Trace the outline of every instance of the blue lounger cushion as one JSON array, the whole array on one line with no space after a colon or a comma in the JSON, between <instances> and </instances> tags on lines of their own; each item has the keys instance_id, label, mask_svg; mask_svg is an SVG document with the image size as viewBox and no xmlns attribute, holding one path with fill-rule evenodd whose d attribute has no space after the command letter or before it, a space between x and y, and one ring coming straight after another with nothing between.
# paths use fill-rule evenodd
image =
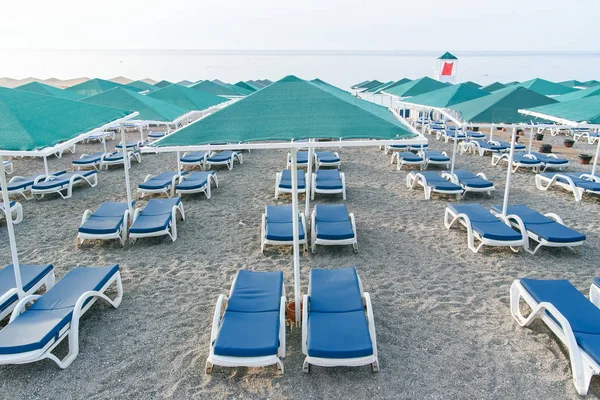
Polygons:
<instances>
[{"instance_id":1,"label":"blue lounger cushion","mask_svg":"<svg viewBox=\"0 0 600 400\"><path fill-rule=\"evenodd\" d=\"M433 130L444 130L446 129L445 125L439 124L432 124L434 123L430 124L430 129Z\"/></svg>"},{"instance_id":2,"label":"blue lounger cushion","mask_svg":"<svg viewBox=\"0 0 600 400\"><path fill-rule=\"evenodd\" d=\"M479 204L450 204L447 206L457 214L462 213L466 214L470 219L472 228L482 237L490 240L507 241L515 241L523 238L519 232L517 232L493 215L489 211Z\"/></svg>"},{"instance_id":3,"label":"blue lounger cushion","mask_svg":"<svg viewBox=\"0 0 600 400\"><path fill-rule=\"evenodd\" d=\"M511 142L501 141L496 140L496 142L500 145L506 147L508 150L511 146ZM514 145L515 150L523 150L527 147L525 145L517 143L515 143L515 147Z\"/></svg>"},{"instance_id":4,"label":"blue lounger cushion","mask_svg":"<svg viewBox=\"0 0 600 400\"><path fill-rule=\"evenodd\" d=\"M291 170L283 169L281 175L281 179L279 184L279 188L288 189L292 190L291 174ZM302 170L297 170L297 179L298 189L306 189L305 176L305 172Z\"/></svg>"},{"instance_id":5,"label":"blue lounger cushion","mask_svg":"<svg viewBox=\"0 0 600 400\"><path fill-rule=\"evenodd\" d=\"M450 158L442 153L443 152L432 150L426 150L424 154L426 159L436 162L449 162Z\"/></svg>"},{"instance_id":6,"label":"blue lounger cushion","mask_svg":"<svg viewBox=\"0 0 600 400\"><path fill-rule=\"evenodd\" d=\"M500 145L492 143L485 141L476 141L478 142L480 147L486 149L494 151L501 151L506 150L510 147L508 147L504 145Z\"/></svg>"},{"instance_id":7,"label":"blue lounger cushion","mask_svg":"<svg viewBox=\"0 0 600 400\"><path fill-rule=\"evenodd\" d=\"M280 313L283 279L283 272L256 272L241 270L238 274L230 297L214 347L214 354L223 356L244 357L252 357L267 356L277 354L279 345Z\"/></svg>"},{"instance_id":8,"label":"blue lounger cushion","mask_svg":"<svg viewBox=\"0 0 600 400\"><path fill-rule=\"evenodd\" d=\"M308 152L306 151L300 151L298 152L297 153L297 164L303 165L308 164Z\"/></svg>"},{"instance_id":9,"label":"blue lounger cushion","mask_svg":"<svg viewBox=\"0 0 600 400\"><path fill-rule=\"evenodd\" d=\"M179 160L184 163L197 163L203 161L207 153L203 151L198 151L200 152L195 152L188 154L184 157L183 157Z\"/></svg>"},{"instance_id":10,"label":"blue lounger cushion","mask_svg":"<svg viewBox=\"0 0 600 400\"><path fill-rule=\"evenodd\" d=\"M103 202L100 206L79 228L79 232L90 234L109 234L118 232L124 221L124 214L128 207L126 202Z\"/></svg>"},{"instance_id":11,"label":"blue lounger cushion","mask_svg":"<svg viewBox=\"0 0 600 400\"><path fill-rule=\"evenodd\" d=\"M238 154L240 152L228 151L223 151L212 156L207 159L207 161L212 162L222 162L229 161L234 153Z\"/></svg>"},{"instance_id":12,"label":"blue lounger cushion","mask_svg":"<svg viewBox=\"0 0 600 400\"><path fill-rule=\"evenodd\" d=\"M60 175L55 179L47 181L41 181L33 185L31 189L40 190L46 190L63 186L68 184L70 179L75 175L81 175L86 178L91 176L97 174L96 170L87 171L69 172L65 174ZM78 182L82 180L82 178L77 178L74 182Z\"/></svg>"},{"instance_id":13,"label":"blue lounger cushion","mask_svg":"<svg viewBox=\"0 0 600 400\"><path fill-rule=\"evenodd\" d=\"M53 264L48 264L46 265L20 265L21 278L24 292L28 292L32 288L53 270ZM14 275L13 263L0 270L0 294L4 294L16 287ZM2 303L0 303L0 311L2 311L18 301L18 295L15 294Z\"/></svg>"},{"instance_id":14,"label":"blue lounger cushion","mask_svg":"<svg viewBox=\"0 0 600 400\"><path fill-rule=\"evenodd\" d=\"M345 204L334 204L330 205L316 204L315 209L316 214L314 227L317 239L332 240L341 240L350 239L355 237L350 217Z\"/></svg>"},{"instance_id":15,"label":"blue lounger cushion","mask_svg":"<svg viewBox=\"0 0 600 400\"><path fill-rule=\"evenodd\" d=\"M521 154L514 154L514 161L512 162L520 163L526 165L532 165L536 166L541 164L543 162L535 158L525 156L527 155Z\"/></svg>"},{"instance_id":16,"label":"blue lounger cushion","mask_svg":"<svg viewBox=\"0 0 600 400\"><path fill-rule=\"evenodd\" d=\"M435 172L428 171L424 171L419 173L424 176L427 181L428 186L429 186L436 190L451 191L455 191L462 192L462 187L451 182L445 179Z\"/></svg>"},{"instance_id":17,"label":"blue lounger cushion","mask_svg":"<svg viewBox=\"0 0 600 400\"><path fill-rule=\"evenodd\" d=\"M540 237L550 242L561 243L570 243L579 242L585 240L586 236L561 224L556 221L537 212L522 204L508 206L507 215L516 215L520 217L524 223L526 229ZM502 212L502 206L493 206L492 209L498 213Z\"/></svg>"},{"instance_id":18,"label":"blue lounger cushion","mask_svg":"<svg viewBox=\"0 0 600 400\"><path fill-rule=\"evenodd\" d=\"M98 291L120 270L117 264L109 267L91 268L75 268L70 271L53 287L24 312L0 331L0 354L17 354L41 349L53 339L59 335L60 330L70 322L75 305L80 296L87 291Z\"/></svg>"},{"instance_id":19,"label":"blue lounger cushion","mask_svg":"<svg viewBox=\"0 0 600 400\"><path fill-rule=\"evenodd\" d=\"M568 164L569 160L559 158L551 157L547 155L540 153L533 152L531 154L543 163L546 164L559 165L563 165Z\"/></svg>"},{"instance_id":20,"label":"blue lounger cushion","mask_svg":"<svg viewBox=\"0 0 600 400\"><path fill-rule=\"evenodd\" d=\"M125 143L126 149L129 149L143 146L143 142L141 146L139 141L126 141ZM122 149L122 143L120 143L116 145L117 150L118 149Z\"/></svg>"},{"instance_id":21,"label":"blue lounger cushion","mask_svg":"<svg viewBox=\"0 0 600 400\"><path fill-rule=\"evenodd\" d=\"M471 188L485 188L494 187L493 183L486 180L467 170L455 170L454 172L460 184L466 187Z\"/></svg>"},{"instance_id":22,"label":"blue lounger cushion","mask_svg":"<svg viewBox=\"0 0 600 400\"><path fill-rule=\"evenodd\" d=\"M171 186L173 178L178 175L178 172L166 171L153 177L147 181L138 185L139 189L153 190L157 190L169 188ZM186 175L188 171L182 171L181 175Z\"/></svg>"},{"instance_id":23,"label":"blue lounger cushion","mask_svg":"<svg viewBox=\"0 0 600 400\"><path fill-rule=\"evenodd\" d=\"M469 138L476 139L482 139L486 137L486 135L480 132L472 131L473 130L468 130L467 129L466 134Z\"/></svg>"},{"instance_id":24,"label":"blue lounger cushion","mask_svg":"<svg viewBox=\"0 0 600 400\"><path fill-rule=\"evenodd\" d=\"M600 192L600 183L581 178L580 177L581 174L575 173L567 173L569 174L554 172L546 172L539 174L547 178L552 179L556 175L560 175L557 177L557 181L563 183L568 183L568 181L561 176L564 175L570 177L576 187L595 192Z\"/></svg>"},{"instance_id":25,"label":"blue lounger cushion","mask_svg":"<svg viewBox=\"0 0 600 400\"><path fill-rule=\"evenodd\" d=\"M316 183L315 187L318 189L329 190L339 190L343 189L343 184L341 178L340 172L336 169L320 169L316 171Z\"/></svg>"},{"instance_id":26,"label":"blue lounger cushion","mask_svg":"<svg viewBox=\"0 0 600 400\"><path fill-rule=\"evenodd\" d=\"M148 137L151 138L161 138L165 136L166 134L166 132L158 131L151 131L148 133Z\"/></svg>"},{"instance_id":27,"label":"blue lounger cushion","mask_svg":"<svg viewBox=\"0 0 600 400\"><path fill-rule=\"evenodd\" d=\"M567 280L545 280L525 279L519 281L529 293L538 303L543 302L547 302L553 304L564 317L569 321L578 345L598 362L600 362L600 310L583 295Z\"/></svg>"},{"instance_id":28,"label":"blue lounger cushion","mask_svg":"<svg viewBox=\"0 0 600 400\"><path fill-rule=\"evenodd\" d=\"M167 229L172 219L172 208L179 205L181 201L181 197L174 197L176 198L160 199L151 199L140 213L137 218L131 226L129 230L130 233L149 233L162 231Z\"/></svg>"},{"instance_id":29,"label":"blue lounger cushion","mask_svg":"<svg viewBox=\"0 0 600 400\"><path fill-rule=\"evenodd\" d=\"M410 145L404 144L393 144L389 146L389 147L393 149L401 149L408 150L410 147Z\"/></svg>"},{"instance_id":30,"label":"blue lounger cushion","mask_svg":"<svg viewBox=\"0 0 600 400\"><path fill-rule=\"evenodd\" d=\"M176 190L190 190L199 189L206 186L208 182L209 176L216 176L216 173L213 171L204 171L200 172L193 172L186 177L183 181L176 185Z\"/></svg>"},{"instance_id":31,"label":"blue lounger cushion","mask_svg":"<svg viewBox=\"0 0 600 400\"><path fill-rule=\"evenodd\" d=\"M104 159L104 161L111 162L122 161L123 159L123 152L121 151L115 151L117 152L112 152L107 154Z\"/></svg>"},{"instance_id":32,"label":"blue lounger cushion","mask_svg":"<svg viewBox=\"0 0 600 400\"><path fill-rule=\"evenodd\" d=\"M358 276L354 267L347 267L347 268L327 270L321 269L312 269L310 272L310 312L335 313L340 313L356 311L363 311L363 304Z\"/></svg>"},{"instance_id":33,"label":"blue lounger cushion","mask_svg":"<svg viewBox=\"0 0 600 400\"><path fill-rule=\"evenodd\" d=\"M265 235L267 240L282 241L293 241L292 210L291 205L284 205L282 206L267 206L265 215L266 219ZM305 237L304 229L299 219L298 224L299 236L299 240L303 240Z\"/></svg>"},{"instance_id":34,"label":"blue lounger cushion","mask_svg":"<svg viewBox=\"0 0 600 400\"><path fill-rule=\"evenodd\" d=\"M46 177L46 174L38 174L27 177L22 180L15 181L11 183L8 183L8 190L11 191L22 189L24 189L33 185L35 180L39 177ZM67 172L64 170L49 174L55 176L59 176L64 174Z\"/></svg>"},{"instance_id":35,"label":"blue lounger cushion","mask_svg":"<svg viewBox=\"0 0 600 400\"><path fill-rule=\"evenodd\" d=\"M80 165L94 164L99 162L104 154L103 152L100 152L92 154L86 156L79 159L74 159L71 164Z\"/></svg>"},{"instance_id":36,"label":"blue lounger cushion","mask_svg":"<svg viewBox=\"0 0 600 400\"><path fill-rule=\"evenodd\" d=\"M418 155L411 152L398 152L398 157L406 162L413 162L417 163L425 161L423 159L423 158Z\"/></svg>"},{"instance_id":37,"label":"blue lounger cushion","mask_svg":"<svg viewBox=\"0 0 600 400\"><path fill-rule=\"evenodd\" d=\"M334 152L330 151L321 151L319 152L315 152L317 159L319 163L336 163L340 162L340 158L336 156Z\"/></svg>"}]
</instances>

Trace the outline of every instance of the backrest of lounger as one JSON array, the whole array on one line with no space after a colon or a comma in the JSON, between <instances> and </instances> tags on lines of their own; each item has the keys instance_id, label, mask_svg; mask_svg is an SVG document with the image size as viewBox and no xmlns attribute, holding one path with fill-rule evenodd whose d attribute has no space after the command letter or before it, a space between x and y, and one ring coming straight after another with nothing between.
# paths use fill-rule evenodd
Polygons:
<instances>
[{"instance_id":1,"label":"backrest of lounger","mask_svg":"<svg viewBox=\"0 0 600 400\"><path fill-rule=\"evenodd\" d=\"M93 216L98 217L123 217L124 213L128 208L127 203L125 202L105 202L100 205L97 210L93 212Z\"/></svg>"},{"instance_id":2,"label":"backrest of lounger","mask_svg":"<svg viewBox=\"0 0 600 400\"><path fill-rule=\"evenodd\" d=\"M165 171L151 178L152 181L171 181L174 176L178 174L177 172L167 171Z\"/></svg>"},{"instance_id":3,"label":"backrest of lounger","mask_svg":"<svg viewBox=\"0 0 600 400\"><path fill-rule=\"evenodd\" d=\"M267 205L266 208L266 217L268 223L292 223L292 205L283 205L279 206Z\"/></svg>"},{"instance_id":4,"label":"backrest of lounger","mask_svg":"<svg viewBox=\"0 0 600 400\"><path fill-rule=\"evenodd\" d=\"M198 181L202 182L207 180L209 175L216 175L214 171L196 171L189 174L189 176L184 180L187 181Z\"/></svg>"},{"instance_id":5,"label":"backrest of lounger","mask_svg":"<svg viewBox=\"0 0 600 400\"><path fill-rule=\"evenodd\" d=\"M315 217L316 222L342 222L350 220L349 215L347 208L345 204L318 204L315 206L316 218Z\"/></svg>"},{"instance_id":6,"label":"backrest of lounger","mask_svg":"<svg viewBox=\"0 0 600 400\"><path fill-rule=\"evenodd\" d=\"M454 173L458 179L459 181L465 179L479 178L477 175L467 170L455 170Z\"/></svg>"},{"instance_id":7,"label":"backrest of lounger","mask_svg":"<svg viewBox=\"0 0 600 400\"><path fill-rule=\"evenodd\" d=\"M516 205L512 205L507 208L507 214L509 215L513 214L518 216L522 219L525 224L537 224L558 223L550 218L545 216L538 212L522 204L518 204ZM502 206L493 206L492 209L498 212L502 211Z\"/></svg>"},{"instance_id":8,"label":"backrest of lounger","mask_svg":"<svg viewBox=\"0 0 600 400\"><path fill-rule=\"evenodd\" d=\"M282 171L281 180L284 181L290 181L290 183L292 178L291 174L291 170L285 169L283 170ZM304 182L305 178L305 174L304 170L297 170L297 176L298 182Z\"/></svg>"},{"instance_id":9,"label":"backrest of lounger","mask_svg":"<svg viewBox=\"0 0 600 400\"><path fill-rule=\"evenodd\" d=\"M320 169L316 171L316 180L339 180L341 179L340 175L339 170L335 169Z\"/></svg>"},{"instance_id":10,"label":"backrest of lounger","mask_svg":"<svg viewBox=\"0 0 600 400\"><path fill-rule=\"evenodd\" d=\"M271 272L257 272L245 270L240 270L237 275L227 307L227 311L256 313L257 312L263 312L276 311L280 310L283 282L283 275L281 271Z\"/></svg>"},{"instance_id":11,"label":"backrest of lounger","mask_svg":"<svg viewBox=\"0 0 600 400\"><path fill-rule=\"evenodd\" d=\"M467 215L472 222L501 222L485 208L479 204L449 204L448 207L457 213L463 213Z\"/></svg>"},{"instance_id":12,"label":"backrest of lounger","mask_svg":"<svg viewBox=\"0 0 600 400\"><path fill-rule=\"evenodd\" d=\"M318 269L312 269L310 273L310 312L336 313L343 312L349 312L363 310L362 297L357 273L354 267L348 267L341 269L326 270Z\"/></svg>"},{"instance_id":13,"label":"backrest of lounger","mask_svg":"<svg viewBox=\"0 0 600 400\"><path fill-rule=\"evenodd\" d=\"M337 160L339 159L335 154L334 152L330 151L320 151L315 153L318 159L333 159Z\"/></svg>"},{"instance_id":14,"label":"backrest of lounger","mask_svg":"<svg viewBox=\"0 0 600 400\"><path fill-rule=\"evenodd\" d=\"M595 306L567 280L551 280L519 279L522 285L537 302L547 302L553 304L569 322L574 332L596 334L600 334L600 310Z\"/></svg>"},{"instance_id":15,"label":"backrest of lounger","mask_svg":"<svg viewBox=\"0 0 600 400\"><path fill-rule=\"evenodd\" d=\"M120 268L116 264L112 266L92 268L81 267L72 269L47 292L30 307L29 310L50 310L64 308L74 307L77 301L82 294L88 291L100 290Z\"/></svg>"},{"instance_id":16,"label":"backrest of lounger","mask_svg":"<svg viewBox=\"0 0 600 400\"><path fill-rule=\"evenodd\" d=\"M153 198L147 203L146 207L142 210L141 215L147 216L169 214L172 212L172 208L180 203L182 197L173 197L175 198L161 199Z\"/></svg>"},{"instance_id":17,"label":"backrest of lounger","mask_svg":"<svg viewBox=\"0 0 600 400\"><path fill-rule=\"evenodd\" d=\"M430 183L436 183L441 182L446 183L450 183L449 181L441 177L438 173L431 171L423 171L419 173L426 178L429 184Z\"/></svg>"}]
</instances>

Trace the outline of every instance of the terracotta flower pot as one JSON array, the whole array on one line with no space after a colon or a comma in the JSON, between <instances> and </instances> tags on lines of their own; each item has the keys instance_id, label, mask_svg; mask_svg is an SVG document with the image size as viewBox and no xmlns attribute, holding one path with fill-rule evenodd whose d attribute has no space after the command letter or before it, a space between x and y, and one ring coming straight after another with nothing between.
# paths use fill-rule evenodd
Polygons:
<instances>
[{"instance_id":1,"label":"terracotta flower pot","mask_svg":"<svg viewBox=\"0 0 600 400\"><path fill-rule=\"evenodd\" d=\"M543 144L539 146L539 152L542 153L551 153L552 151L552 145L550 144Z\"/></svg>"},{"instance_id":2,"label":"terracotta flower pot","mask_svg":"<svg viewBox=\"0 0 600 400\"><path fill-rule=\"evenodd\" d=\"M293 301L286 304L286 314L288 321L293 322L295 322L296 313L295 312L295 302ZM300 312L301 310L300 320L302 317L303 303L301 301L300 306Z\"/></svg>"},{"instance_id":3,"label":"terracotta flower pot","mask_svg":"<svg viewBox=\"0 0 600 400\"><path fill-rule=\"evenodd\" d=\"M535 134L535 137L534 135L535 140L542 141L544 137L544 134Z\"/></svg>"},{"instance_id":4,"label":"terracotta flower pot","mask_svg":"<svg viewBox=\"0 0 600 400\"><path fill-rule=\"evenodd\" d=\"M565 139L564 142L564 146L568 148L573 147L573 146L575 142L574 140L570 139Z\"/></svg>"},{"instance_id":5,"label":"terracotta flower pot","mask_svg":"<svg viewBox=\"0 0 600 400\"><path fill-rule=\"evenodd\" d=\"M582 164L586 165L589 164L593 156L585 154L580 154L579 157L579 163Z\"/></svg>"}]
</instances>

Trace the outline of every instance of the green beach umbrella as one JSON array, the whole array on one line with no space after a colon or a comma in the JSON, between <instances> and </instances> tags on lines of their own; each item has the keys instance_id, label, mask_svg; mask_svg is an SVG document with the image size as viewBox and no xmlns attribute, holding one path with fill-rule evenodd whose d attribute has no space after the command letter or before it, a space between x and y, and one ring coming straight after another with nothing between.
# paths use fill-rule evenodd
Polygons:
<instances>
[{"instance_id":1,"label":"green beach umbrella","mask_svg":"<svg viewBox=\"0 0 600 400\"><path fill-rule=\"evenodd\" d=\"M512 82L505 83L504 86L508 87L513 86L521 83L518 81L510 81Z\"/></svg>"},{"instance_id":2,"label":"green beach umbrella","mask_svg":"<svg viewBox=\"0 0 600 400\"><path fill-rule=\"evenodd\" d=\"M422 78L407 82L403 84L384 90L385 93L391 94L400 97L407 97L414 96L429 92L435 90L443 88L448 86L448 83L443 83L428 77L424 77Z\"/></svg>"},{"instance_id":3,"label":"green beach umbrella","mask_svg":"<svg viewBox=\"0 0 600 400\"><path fill-rule=\"evenodd\" d=\"M351 86L351 89L358 89L363 87L363 85L365 85L371 82L370 80L366 80L359 83L355 84Z\"/></svg>"},{"instance_id":4,"label":"green beach umbrella","mask_svg":"<svg viewBox=\"0 0 600 400\"><path fill-rule=\"evenodd\" d=\"M256 91L257 89L249 84L246 83L242 81L240 81L236 83L235 82L234 86L244 89L248 90L251 93Z\"/></svg>"},{"instance_id":5,"label":"green beach umbrella","mask_svg":"<svg viewBox=\"0 0 600 400\"><path fill-rule=\"evenodd\" d=\"M181 86L185 86L186 87L193 84L195 82L192 82L187 80L183 80L176 83L176 84Z\"/></svg>"},{"instance_id":6,"label":"green beach umbrella","mask_svg":"<svg viewBox=\"0 0 600 400\"><path fill-rule=\"evenodd\" d=\"M576 87L580 87L584 86L583 82L576 80L569 80L560 82L557 83L571 88Z\"/></svg>"},{"instance_id":7,"label":"green beach umbrella","mask_svg":"<svg viewBox=\"0 0 600 400\"><path fill-rule=\"evenodd\" d=\"M125 85L110 81L96 78L81 83L65 89L64 90L78 94L83 97L87 97L92 96L105 91L112 89L116 87L125 87Z\"/></svg>"},{"instance_id":8,"label":"green beach umbrella","mask_svg":"<svg viewBox=\"0 0 600 400\"><path fill-rule=\"evenodd\" d=\"M360 88L358 89L363 89L367 90L372 88L377 87L383 84L384 83L377 80L372 80L374 81L369 81L369 82L365 84Z\"/></svg>"},{"instance_id":9,"label":"green beach umbrella","mask_svg":"<svg viewBox=\"0 0 600 400\"><path fill-rule=\"evenodd\" d=\"M571 88L563 85L539 78L535 78L528 81L523 82L517 85L526 88L540 94L547 96L553 96L560 95L572 92L578 90L578 89Z\"/></svg>"},{"instance_id":10,"label":"green beach umbrella","mask_svg":"<svg viewBox=\"0 0 600 400\"><path fill-rule=\"evenodd\" d=\"M580 90L554 97L557 100L563 102L574 100L600 95L600 87L592 87Z\"/></svg>"},{"instance_id":11,"label":"green beach umbrella","mask_svg":"<svg viewBox=\"0 0 600 400\"><path fill-rule=\"evenodd\" d=\"M600 86L600 82L596 80L591 80L583 82L582 81L583 86L588 88L591 87Z\"/></svg>"},{"instance_id":12,"label":"green beach umbrella","mask_svg":"<svg viewBox=\"0 0 600 400\"><path fill-rule=\"evenodd\" d=\"M438 57L438 59L443 60L457 60L458 58L449 52L445 52L442 56Z\"/></svg>"},{"instance_id":13,"label":"green beach umbrella","mask_svg":"<svg viewBox=\"0 0 600 400\"><path fill-rule=\"evenodd\" d=\"M449 108L456 111L460 114L460 118L465 122L499 124L516 124L529 122L532 119L518 112L519 109L527 108L556 103L557 101L548 97L519 86L514 86L496 92L486 96L451 106Z\"/></svg>"},{"instance_id":14,"label":"green beach umbrella","mask_svg":"<svg viewBox=\"0 0 600 400\"><path fill-rule=\"evenodd\" d=\"M41 94L76 101L83 97L79 94L61 89L48 85L38 82L30 82L30 83L16 87L15 89L26 91L33 93Z\"/></svg>"},{"instance_id":15,"label":"green beach umbrella","mask_svg":"<svg viewBox=\"0 0 600 400\"><path fill-rule=\"evenodd\" d=\"M462 83L473 88L479 89L483 86L475 82L471 81L467 81L467 82Z\"/></svg>"},{"instance_id":16,"label":"green beach umbrella","mask_svg":"<svg viewBox=\"0 0 600 400\"><path fill-rule=\"evenodd\" d=\"M170 122L174 121L188 112L188 110L170 103L151 97L142 95L130 90L119 88L115 88L80 100L80 102L122 109L128 109L138 111L139 115L137 119L145 121L166 122Z\"/></svg>"},{"instance_id":17,"label":"green beach umbrella","mask_svg":"<svg viewBox=\"0 0 600 400\"><path fill-rule=\"evenodd\" d=\"M422 105L439 108L444 108L467 101L490 95L488 92L475 88L465 83L445 87L412 97L406 100L407 103L417 104Z\"/></svg>"},{"instance_id":18,"label":"green beach umbrella","mask_svg":"<svg viewBox=\"0 0 600 400\"><path fill-rule=\"evenodd\" d=\"M197 111L204 110L217 105L229 101L225 98L198 90L193 89L175 84L174 84L145 95L148 97L154 98L177 106L190 111Z\"/></svg>"},{"instance_id":19,"label":"green beach umbrella","mask_svg":"<svg viewBox=\"0 0 600 400\"><path fill-rule=\"evenodd\" d=\"M158 88L163 88L167 86L172 85L173 83L166 80L162 80L158 82L153 85Z\"/></svg>"},{"instance_id":20,"label":"green beach umbrella","mask_svg":"<svg viewBox=\"0 0 600 400\"><path fill-rule=\"evenodd\" d=\"M389 89L399 86L403 84L411 81L411 79L407 78L403 78L390 84L380 88L375 92L375 94L379 94Z\"/></svg>"},{"instance_id":21,"label":"green beach umbrella","mask_svg":"<svg viewBox=\"0 0 600 400\"><path fill-rule=\"evenodd\" d=\"M152 92L160 89L157 87L146 82L139 80L137 80L125 85L126 86L135 90L138 92Z\"/></svg>"},{"instance_id":22,"label":"green beach umbrella","mask_svg":"<svg viewBox=\"0 0 600 400\"><path fill-rule=\"evenodd\" d=\"M242 87L227 83L220 83L214 82L224 87L229 89L234 92L238 93L240 95L245 96L253 93L255 90Z\"/></svg>"},{"instance_id":23,"label":"green beach umbrella","mask_svg":"<svg viewBox=\"0 0 600 400\"><path fill-rule=\"evenodd\" d=\"M483 87L481 87L481 89L490 93L500 89L506 88L507 86L499 82L495 82L493 83Z\"/></svg>"},{"instance_id":24,"label":"green beach umbrella","mask_svg":"<svg viewBox=\"0 0 600 400\"><path fill-rule=\"evenodd\" d=\"M245 82L253 87L257 90L261 89L267 86L268 85L266 85L254 80L249 80Z\"/></svg>"},{"instance_id":25,"label":"green beach umbrella","mask_svg":"<svg viewBox=\"0 0 600 400\"><path fill-rule=\"evenodd\" d=\"M394 83L393 81L388 81L372 88L363 90L361 93L376 93L381 89L390 85Z\"/></svg>"},{"instance_id":26,"label":"green beach umbrella","mask_svg":"<svg viewBox=\"0 0 600 400\"><path fill-rule=\"evenodd\" d=\"M200 81L189 87L194 90L198 90L218 96L229 97L238 97L242 96L241 94L228 88L215 83L210 81Z\"/></svg>"}]
</instances>

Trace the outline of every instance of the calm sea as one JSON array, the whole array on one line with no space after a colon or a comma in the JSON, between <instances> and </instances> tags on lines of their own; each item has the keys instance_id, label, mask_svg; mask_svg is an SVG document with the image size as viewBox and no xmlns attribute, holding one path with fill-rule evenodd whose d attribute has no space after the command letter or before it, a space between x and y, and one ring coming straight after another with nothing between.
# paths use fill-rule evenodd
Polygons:
<instances>
[{"instance_id":1,"label":"calm sea","mask_svg":"<svg viewBox=\"0 0 600 400\"><path fill-rule=\"evenodd\" d=\"M406 52L396 51L382 52L360 51L226 51L204 50L0 50L0 76L20 79L28 77L68 79L81 76L107 78L123 76L133 79L151 78L157 80L166 79L172 81L210 79L218 79L232 83L242 80L267 78L275 80L292 73L306 79L320 78L345 88L356 82L371 79L378 79L382 81L397 80L403 77L415 78L434 74L435 60L442 52ZM521 81L537 77L557 81L574 79L585 80L600 78L600 53L568 53L480 52L455 52L459 59L458 70L458 81L470 80L484 84L496 81L506 82L516 80Z\"/></svg>"}]
</instances>

